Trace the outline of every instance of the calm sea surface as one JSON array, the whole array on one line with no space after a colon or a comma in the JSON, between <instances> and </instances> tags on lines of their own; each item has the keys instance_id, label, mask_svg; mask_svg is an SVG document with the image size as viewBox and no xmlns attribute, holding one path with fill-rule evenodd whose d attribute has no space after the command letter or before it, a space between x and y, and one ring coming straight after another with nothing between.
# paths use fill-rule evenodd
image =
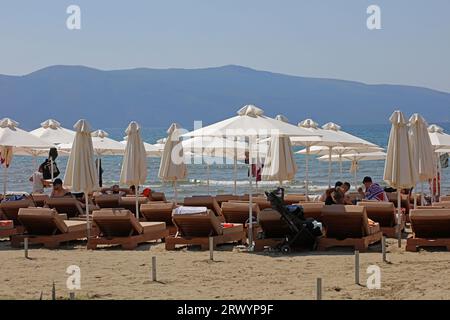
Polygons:
<instances>
[{"instance_id":1,"label":"calm sea surface","mask_svg":"<svg viewBox=\"0 0 450 320\"><path fill-rule=\"evenodd\" d=\"M33 171L33 159L29 157L15 156L8 172L8 191L31 191L31 185L28 179ZM195 194L208 194L206 165L197 164L188 166L188 176L187 180L179 183L179 197ZM210 169L210 193L233 193L233 165L221 164L223 165L212 165ZM348 132L386 148L390 129L389 125L354 125L341 128ZM317 193L328 185L328 163L316 161L314 156L310 156L310 171L309 169L310 189L313 193ZM104 186L118 183L121 166L121 157L103 157L102 161ZM172 184L162 184L157 177L160 160L159 158L148 158L148 179L146 184L157 191L164 191L170 198L173 193ZM361 161L359 165L358 182L366 175L372 176L375 181L381 182L384 168L384 161ZM295 155L299 169L294 181L285 186L289 192L304 192L304 180L305 158L301 155ZM339 163L333 163L333 181L338 180L349 181L353 186L354 176L349 172L350 162L344 162L342 178L339 172ZM157 139L165 137L166 133L164 128L144 128L142 134L145 141L149 143L155 143ZM243 164L238 164L238 193L246 193L248 189L247 167ZM125 135L123 128L105 128L111 138L119 140ZM450 169L446 168L442 178L444 194L450 193ZM63 179L67 157L60 156L56 161L61 171L61 177ZM269 189L276 185L262 181L258 186L259 191ZM440 124L446 132L450 132L450 123ZM42 162L45 158L38 158L38 163ZM296 152L301 148L295 148Z\"/></svg>"}]
</instances>

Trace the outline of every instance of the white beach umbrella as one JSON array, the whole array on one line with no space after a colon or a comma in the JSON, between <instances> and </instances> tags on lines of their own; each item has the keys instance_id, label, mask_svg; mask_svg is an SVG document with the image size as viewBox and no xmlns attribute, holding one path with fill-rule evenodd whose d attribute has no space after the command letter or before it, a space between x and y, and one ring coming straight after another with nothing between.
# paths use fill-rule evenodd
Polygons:
<instances>
[{"instance_id":1,"label":"white beach umbrella","mask_svg":"<svg viewBox=\"0 0 450 320\"><path fill-rule=\"evenodd\" d=\"M367 161L386 160L386 153L382 151L374 151L376 152L355 153L337 154L333 154L331 158L331 162L351 162L350 171L353 175L354 183L354 187L356 191L357 188L357 173L359 169L359 161ZM318 158L319 161L330 161L329 155L324 155Z\"/></svg>"},{"instance_id":2,"label":"white beach umbrella","mask_svg":"<svg viewBox=\"0 0 450 320\"><path fill-rule=\"evenodd\" d=\"M91 128L89 124L86 120L82 119L75 123L74 128L76 131L72 147L67 164L64 180L64 184L71 187L72 190L76 192L82 192L85 194L86 208L86 216L88 232L88 239L90 235L89 206L89 199L88 194L99 189L98 182L98 177L94 161L94 153L91 134Z\"/></svg>"},{"instance_id":3,"label":"white beach umbrella","mask_svg":"<svg viewBox=\"0 0 450 320\"><path fill-rule=\"evenodd\" d=\"M137 122L131 121L125 132L127 136L127 141L123 160L121 170L120 183L130 186L135 185L136 205L136 218L139 219L139 213L138 192L139 186L145 183L147 176L147 168L145 147L140 135L140 127Z\"/></svg>"},{"instance_id":4,"label":"white beach umbrella","mask_svg":"<svg viewBox=\"0 0 450 320\"><path fill-rule=\"evenodd\" d=\"M409 120L409 132L412 151L414 158L415 168L417 169L418 181L421 182L421 203L424 203L424 183L433 178L435 174L435 165L434 152L430 137L427 128L427 123L419 114L414 113ZM416 205L416 200L414 204Z\"/></svg>"},{"instance_id":5,"label":"white beach umbrella","mask_svg":"<svg viewBox=\"0 0 450 320\"><path fill-rule=\"evenodd\" d=\"M234 192L236 195L237 189L237 160L244 160L246 151L248 151L248 145L244 142L231 139L225 139L221 137L195 137L182 141L183 149L185 155L190 155L196 157L201 156L199 157L208 157L212 158L229 159L233 160L234 168ZM207 177L208 193L210 193L209 183L210 177L210 161L206 158L207 172Z\"/></svg>"},{"instance_id":6,"label":"white beach umbrella","mask_svg":"<svg viewBox=\"0 0 450 320\"><path fill-rule=\"evenodd\" d=\"M285 136L270 136L269 145L267 156L265 158L264 165L261 176L263 180L272 181L278 181L281 187L283 181L288 181L293 180L298 169L294 159L290 138ZM282 122L288 123L288 118L283 115L277 115L275 119Z\"/></svg>"},{"instance_id":7,"label":"white beach umbrella","mask_svg":"<svg viewBox=\"0 0 450 320\"><path fill-rule=\"evenodd\" d=\"M250 153L249 154L249 167L251 171L253 160L257 158L258 150L254 150L253 145L256 144L257 139L265 138L273 136L302 137L307 141L316 140L320 140L320 137L311 133L306 130L278 120L265 116L263 110L253 105L247 105L239 109L236 116L205 127L193 131L185 134L182 136L189 137L204 136L223 137L235 139L236 138L244 139L248 140ZM249 240L250 248L253 249L252 232L252 222L253 218L252 211L252 178L250 173L249 178Z\"/></svg>"},{"instance_id":8,"label":"white beach umbrella","mask_svg":"<svg viewBox=\"0 0 450 320\"><path fill-rule=\"evenodd\" d=\"M161 181L166 182L172 182L174 189L174 202L177 203L177 182L186 178L187 174L187 168L184 162L184 157L183 146L181 142L180 130L181 128L177 123L173 123L167 131L168 136L165 144L163 153L160 164L159 171L158 175Z\"/></svg>"},{"instance_id":9,"label":"white beach umbrella","mask_svg":"<svg viewBox=\"0 0 450 320\"><path fill-rule=\"evenodd\" d=\"M9 118L5 118L0 121L0 147L2 147L4 158L10 163L12 160L13 155L17 148L17 151L29 150L38 149L44 149L48 150L50 147L49 143L19 128L17 122ZM4 165L4 173L3 192L6 193L7 185L7 174L9 163L8 166Z\"/></svg>"},{"instance_id":10,"label":"white beach umbrella","mask_svg":"<svg viewBox=\"0 0 450 320\"><path fill-rule=\"evenodd\" d=\"M144 142L143 142L147 157L153 157L158 158L162 156L163 148L164 150L164 145L162 144L156 143L158 144L151 144ZM124 140L120 141L120 143L126 145L127 141L127 137L124 137Z\"/></svg>"},{"instance_id":11,"label":"white beach umbrella","mask_svg":"<svg viewBox=\"0 0 450 320\"><path fill-rule=\"evenodd\" d=\"M30 133L54 145L66 143L72 143L76 133L75 131L64 128L61 125L57 120L49 119L41 123L41 127L34 130L30 131Z\"/></svg>"},{"instance_id":12,"label":"white beach umbrella","mask_svg":"<svg viewBox=\"0 0 450 320\"><path fill-rule=\"evenodd\" d=\"M390 121L392 125L390 133L387 154L385 164L383 180L389 185L397 189L397 193L398 217L397 221L399 226L401 215L401 189L414 187L418 179L417 170L415 166L413 152L408 131L408 124L401 111L396 111L390 116ZM400 230L398 230L399 241L400 239Z\"/></svg>"},{"instance_id":13,"label":"white beach umbrella","mask_svg":"<svg viewBox=\"0 0 450 320\"><path fill-rule=\"evenodd\" d=\"M443 178L441 165L440 164L439 158L442 153L446 153L450 151L450 135L445 133L443 128L437 125L433 124L428 127L428 131L430 138L432 144L434 149L437 154L436 159L436 165L440 179L436 179L436 183L440 183L442 186L442 178ZM435 191L436 191L440 188L436 188Z\"/></svg>"}]
</instances>

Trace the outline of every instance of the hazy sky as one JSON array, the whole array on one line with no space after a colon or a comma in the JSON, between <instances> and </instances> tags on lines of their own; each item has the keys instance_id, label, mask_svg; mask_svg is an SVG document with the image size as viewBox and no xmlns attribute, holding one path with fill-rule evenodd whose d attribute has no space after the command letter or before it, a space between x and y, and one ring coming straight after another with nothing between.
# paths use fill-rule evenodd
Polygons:
<instances>
[{"instance_id":1,"label":"hazy sky","mask_svg":"<svg viewBox=\"0 0 450 320\"><path fill-rule=\"evenodd\" d=\"M450 0L440 0L263 0L130 0L126 1L100 0L43 0L35 1L13 0L0 0L0 74L25 74L46 66L58 64L79 64L105 69L115 69L141 67L162 68L174 67L191 68L237 64L259 69L296 75L354 80L369 83L391 83L423 86L450 92ZM66 28L66 8L73 3L81 7L81 30L71 31ZM380 5L382 30L368 30L366 26L367 7L372 4Z\"/></svg>"}]
</instances>

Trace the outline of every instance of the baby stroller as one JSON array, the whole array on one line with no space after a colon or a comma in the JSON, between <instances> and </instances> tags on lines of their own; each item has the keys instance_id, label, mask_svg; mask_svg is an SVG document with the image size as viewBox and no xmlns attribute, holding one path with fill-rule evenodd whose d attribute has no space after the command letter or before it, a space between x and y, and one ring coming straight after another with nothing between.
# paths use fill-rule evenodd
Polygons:
<instances>
[{"instance_id":1,"label":"baby stroller","mask_svg":"<svg viewBox=\"0 0 450 320\"><path fill-rule=\"evenodd\" d=\"M321 224L310 218L305 219L303 215L303 207L296 205L286 205L284 201L284 188L278 188L271 192L265 192L267 198L270 202L273 209L280 213L282 219L287 225L290 232L286 236L285 240L279 245L279 249L284 253L289 253L292 246L307 247L312 250L316 249L317 241L317 237L322 236Z\"/></svg>"}]
</instances>

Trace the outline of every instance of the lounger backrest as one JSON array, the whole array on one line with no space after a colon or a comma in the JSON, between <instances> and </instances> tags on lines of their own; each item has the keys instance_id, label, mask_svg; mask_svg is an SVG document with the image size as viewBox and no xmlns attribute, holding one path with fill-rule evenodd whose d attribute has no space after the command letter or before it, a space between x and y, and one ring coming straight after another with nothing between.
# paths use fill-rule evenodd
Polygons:
<instances>
[{"instance_id":1,"label":"lounger backrest","mask_svg":"<svg viewBox=\"0 0 450 320\"><path fill-rule=\"evenodd\" d=\"M46 202L49 198L50 197L46 194L31 194L31 196L36 207L44 207L46 204Z\"/></svg>"},{"instance_id":2,"label":"lounger backrest","mask_svg":"<svg viewBox=\"0 0 450 320\"><path fill-rule=\"evenodd\" d=\"M324 203L322 202L308 202L304 203L300 203L297 205L300 205L303 209L304 217L307 218L312 218L316 220L321 221L322 209L324 207Z\"/></svg>"},{"instance_id":3,"label":"lounger backrest","mask_svg":"<svg viewBox=\"0 0 450 320\"><path fill-rule=\"evenodd\" d=\"M168 225L173 225L172 216L172 210L176 207L174 203L170 202L151 202L153 201L147 203L140 206L140 212L146 221L153 222L164 222Z\"/></svg>"},{"instance_id":4,"label":"lounger backrest","mask_svg":"<svg viewBox=\"0 0 450 320\"><path fill-rule=\"evenodd\" d=\"M357 204L366 208L366 212L368 217L372 220L379 223L381 227L392 227L396 225L396 216L395 205L391 202L367 201L362 201Z\"/></svg>"},{"instance_id":5,"label":"lounger backrest","mask_svg":"<svg viewBox=\"0 0 450 320\"><path fill-rule=\"evenodd\" d=\"M196 196L192 197L188 197L184 198L184 203L183 201L184 206L195 206L206 207L214 212L218 218L222 221L224 221L222 211L218 203L214 197L210 196Z\"/></svg>"},{"instance_id":6,"label":"lounger backrest","mask_svg":"<svg viewBox=\"0 0 450 320\"><path fill-rule=\"evenodd\" d=\"M46 208L19 208L18 218L20 222L24 227L28 234L35 235L53 235L68 232L68 228L64 221L54 209Z\"/></svg>"},{"instance_id":7,"label":"lounger backrest","mask_svg":"<svg viewBox=\"0 0 450 320\"><path fill-rule=\"evenodd\" d=\"M103 210L93 211L93 221L100 231L102 235L108 238L117 237L125 237L138 234L142 234L143 228L139 222L135 217L133 213L128 210L122 209L101 209Z\"/></svg>"},{"instance_id":8,"label":"lounger backrest","mask_svg":"<svg viewBox=\"0 0 450 320\"><path fill-rule=\"evenodd\" d=\"M49 198L46 202L47 206L50 208L55 209L58 213L62 214L66 214L69 218L84 214L84 212L79 201L79 200L76 199L71 197L62 197L58 198Z\"/></svg>"},{"instance_id":9,"label":"lounger backrest","mask_svg":"<svg viewBox=\"0 0 450 320\"><path fill-rule=\"evenodd\" d=\"M185 237L204 237L220 235L222 234L222 230L221 223L217 216L210 209L206 213L194 214L174 214L172 218L173 218L173 222L177 228L178 232Z\"/></svg>"},{"instance_id":10,"label":"lounger backrest","mask_svg":"<svg viewBox=\"0 0 450 320\"><path fill-rule=\"evenodd\" d=\"M271 204L266 198L258 197L252 197L252 203L258 204L260 210L268 209L271 208ZM231 200L227 202L240 203L247 203L248 205L249 201L247 200Z\"/></svg>"},{"instance_id":11,"label":"lounger backrest","mask_svg":"<svg viewBox=\"0 0 450 320\"><path fill-rule=\"evenodd\" d=\"M239 200L241 196L229 194L218 194L220 195L216 195L215 198L219 205L221 206L223 202L227 202L231 200Z\"/></svg>"},{"instance_id":12,"label":"lounger backrest","mask_svg":"<svg viewBox=\"0 0 450 320\"><path fill-rule=\"evenodd\" d=\"M118 194L102 194L94 197L94 201L97 206L101 208L117 208L119 207L119 203L121 196Z\"/></svg>"},{"instance_id":13,"label":"lounger backrest","mask_svg":"<svg viewBox=\"0 0 450 320\"><path fill-rule=\"evenodd\" d=\"M450 202L450 196L446 195L448 196L441 196L440 199L441 202Z\"/></svg>"},{"instance_id":14,"label":"lounger backrest","mask_svg":"<svg viewBox=\"0 0 450 320\"><path fill-rule=\"evenodd\" d=\"M305 202L309 201L309 197L303 194L285 194L284 197L284 202L287 204L292 204L296 203Z\"/></svg>"},{"instance_id":15,"label":"lounger backrest","mask_svg":"<svg viewBox=\"0 0 450 320\"><path fill-rule=\"evenodd\" d=\"M419 209L411 210L410 215L411 228L416 237L421 238L450 238L450 209Z\"/></svg>"},{"instance_id":16,"label":"lounger backrest","mask_svg":"<svg viewBox=\"0 0 450 320\"><path fill-rule=\"evenodd\" d=\"M167 201L164 193L162 192L151 192L151 201Z\"/></svg>"},{"instance_id":17,"label":"lounger backrest","mask_svg":"<svg viewBox=\"0 0 450 320\"><path fill-rule=\"evenodd\" d=\"M119 201L119 207L122 208L126 209L130 211L135 214L136 214L136 197L128 196L124 197L121 197ZM140 197L142 196L138 197L138 206L139 206L148 202L149 202L149 199L146 197Z\"/></svg>"},{"instance_id":18,"label":"lounger backrest","mask_svg":"<svg viewBox=\"0 0 450 320\"><path fill-rule=\"evenodd\" d=\"M450 208L450 201L440 201L442 202L433 203L433 206L437 206L445 208Z\"/></svg>"},{"instance_id":19,"label":"lounger backrest","mask_svg":"<svg viewBox=\"0 0 450 320\"><path fill-rule=\"evenodd\" d=\"M330 206L324 206L322 210L322 221L326 229L326 233L327 237L340 239L351 238L360 238L369 234L368 220L365 207L364 206L348 205L332 205Z\"/></svg>"},{"instance_id":20,"label":"lounger backrest","mask_svg":"<svg viewBox=\"0 0 450 320\"><path fill-rule=\"evenodd\" d=\"M245 224L249 218L249 204L247 203L227 202L223 202L221 206L222 212L224 216L227 223L238 223ZM252 206L252 217L258 217L260 210L258 204L254 203Z\"/></svg>"},{"instance_id":21,"label":"lounger backrest","mask_svg":"<svg viewBox=\"0 0 450 320\"><path fill-rule=\"evenodd\" d=\"M15 226L16 225L20 225L20 221L18 221L18 213L21 208L27 208L33 205L32 201L28 200L29 199L25 199L23 200L13 201L9 201L1 203L0 204L0 210L3 214L8 220L13 220Z\"/></svg>"},{"instance_id":22,"label":"lounger backrest","mask_svg":"<svg viewBox=\"0 0 450 320\"><path fill-rule=\"evenodd\" d=\"M287 236L287 235L291 233L289 228L286 222L282 218L279 212L272 209L264 209L259 212L258 218L258 222L264 234L265 238L283 238Z\"/></svg>"}]
</instances>

